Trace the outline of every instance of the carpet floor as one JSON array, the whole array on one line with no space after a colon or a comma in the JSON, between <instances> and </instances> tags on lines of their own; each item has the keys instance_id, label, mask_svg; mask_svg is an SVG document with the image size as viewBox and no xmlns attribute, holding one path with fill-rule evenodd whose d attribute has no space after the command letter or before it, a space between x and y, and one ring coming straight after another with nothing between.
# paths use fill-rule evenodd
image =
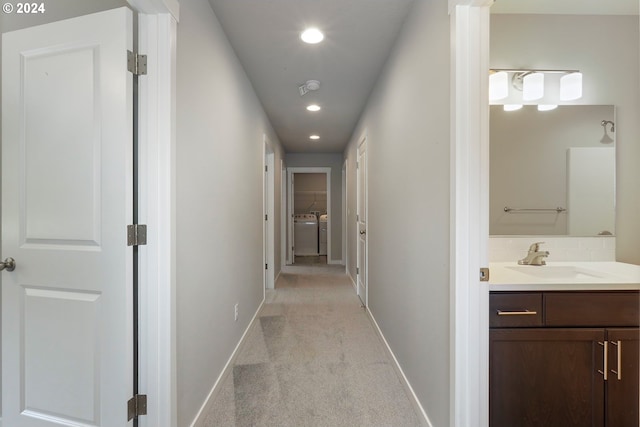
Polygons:
<instances>
[{"instance_id":1,"label":"carpet floor","mask_svg":"<svg viewBox=\"0 0 640 427\"><path fill-rule=\"evenodd\" d=\"M205 427L235 426L240 427L415 427L420 425L419 419L372 323L362 308L349 279L344 273L344 267L331 266L313 266L287 267L281 274L274 290L268 291L265 303L240 349L231 372L222 382L205 420Z\"/></svg>"}]
</instances>

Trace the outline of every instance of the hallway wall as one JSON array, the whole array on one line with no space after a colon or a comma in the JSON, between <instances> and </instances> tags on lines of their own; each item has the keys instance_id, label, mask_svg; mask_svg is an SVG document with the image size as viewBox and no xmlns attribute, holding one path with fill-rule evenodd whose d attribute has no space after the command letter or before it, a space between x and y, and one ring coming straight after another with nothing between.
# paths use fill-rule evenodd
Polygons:
<instances>
[{"instance_id":1,"label":"hallway wall","mask_svg":"<svg viewBox=\"0 0 640 427\"><path fill-rule=\"evenodd\" d=\"M450 216L449 90L449 19L446 2L416 0L401 34L370 99L345 153L348 163L348 223L356 224L356 161L358 144L366 135L368 158L368 251L369 307L433 426L449 425L449 315L449 238ZM356 260L356 227L350 227L348 239L349 271L355 282Z\"/></svg>"},{"instance_id":2,"label":"hallway wall","mask_svg":"<svg viewBox=\"0 0 640 427\"><path fill-rule=\"evenodd\" d=\"M264 271L262 242L263 216L263 134L267 134L275 152L274 165L280 165L282 153L279 143L243 70L207 0L181 0L177 39L176 225L177 263L177 382L178 426L189 426L197 415L250 321L263 300L263 277ZM280 270L280 223L275 220L275 267ZM275 173L275 218L280 218L280 173ZM234 303L239 303L239 320L234 322Z\"/></svg>"}]
</instances>

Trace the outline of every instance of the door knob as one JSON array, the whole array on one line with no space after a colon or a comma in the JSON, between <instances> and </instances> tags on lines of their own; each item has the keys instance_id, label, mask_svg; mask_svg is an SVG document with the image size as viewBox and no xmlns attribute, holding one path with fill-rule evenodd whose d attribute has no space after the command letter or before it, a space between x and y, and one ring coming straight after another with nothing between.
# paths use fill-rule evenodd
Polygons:
<instances>
[{"instance_id":1,"label":"door knob","mask_svg":"<svg viewBox=\"0 0 640 427\"><path fill-rule=\"evenodd\" d=\"M10 257L7 257L4 262L0 262L0 271L5 270L9 271L13 271L15 268L16 264L14 259Z\"/></svg>"},{"instance_id":2,"label":"door knob","mask_svg":"<svg viewBox=\"0 0 640 427\"><path fill-rule=\"evenodd\" d=\"M360 230L360 232L358 232L362 235L365 235L366 234L366 230Z\"/></svg>"}]
</instances>

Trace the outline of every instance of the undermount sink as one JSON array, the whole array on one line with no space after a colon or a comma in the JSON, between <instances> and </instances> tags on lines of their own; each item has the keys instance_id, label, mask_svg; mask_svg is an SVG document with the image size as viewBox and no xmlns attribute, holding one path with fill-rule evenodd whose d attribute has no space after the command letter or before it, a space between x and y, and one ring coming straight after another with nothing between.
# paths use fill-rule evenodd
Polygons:
<instances>
[{"instance_id":1,"label":"undermount sink","mask_svg":"<svg viewBox=\"0 0 640 427\"><path fill-rule=\"evenodd\" d=\"M605 277L604 275L598 272L575 266L513 266L507 268L518 272L524 274L538 278L547 279L576 279L599 278Z\"/></svg>"}]
</instances>

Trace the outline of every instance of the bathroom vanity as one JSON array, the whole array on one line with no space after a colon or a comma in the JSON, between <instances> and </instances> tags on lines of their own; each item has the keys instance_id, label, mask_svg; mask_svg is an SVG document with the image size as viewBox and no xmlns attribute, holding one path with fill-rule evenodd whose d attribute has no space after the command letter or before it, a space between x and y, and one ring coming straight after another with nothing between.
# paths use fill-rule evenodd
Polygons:
<instances>
[{"instance_id":1,"label":"bathroom vanity","mask_svg":"<svg viewBox=\"0 0 640 427\"><path fill-rule=\"evenodd\" d=\"M612 262L602 263L555 263L545 266L518 266L513 263L497 263L491 266L489 326L489 342L490 426L495 427L571 427L638 427L640 344L640 266Z\"/></svg>"}]
</instances>

